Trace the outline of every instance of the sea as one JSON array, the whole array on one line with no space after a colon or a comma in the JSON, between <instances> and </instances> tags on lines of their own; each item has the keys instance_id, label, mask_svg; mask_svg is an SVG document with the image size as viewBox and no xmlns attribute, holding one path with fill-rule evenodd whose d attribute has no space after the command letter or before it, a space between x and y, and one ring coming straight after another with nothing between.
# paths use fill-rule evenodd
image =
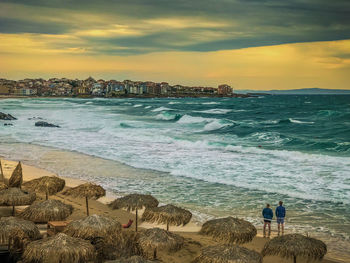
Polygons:
<instances>
[{"instance_id":1,"label":"sea","mask_svg":"<svg viewBox=\"0 0 350 263\"><path fill-rule=\"evenodd\" d=\"M142 98L109 99L103 98L82 99L76 98L52 98L0 99L0 111L11 114L19 120L0 122L0 155L44 168L65 176L97 182L116 195L138 192L152 194L164 204L170 203L192 210L195 221L202 222L215 217L234 216L247 219L261 229L262 222L261 212L267 202L274 209L281 199L287 209L286 232L296 232L322 239L327 243L330 255L350 261L350 95L266 95L249 98ZM35 127L35 122L40 120L59 125L60 128ZM11 122L14 126L3 126ZM274 222L272 228L277 229Z\"/></svg>"}]
</instances>

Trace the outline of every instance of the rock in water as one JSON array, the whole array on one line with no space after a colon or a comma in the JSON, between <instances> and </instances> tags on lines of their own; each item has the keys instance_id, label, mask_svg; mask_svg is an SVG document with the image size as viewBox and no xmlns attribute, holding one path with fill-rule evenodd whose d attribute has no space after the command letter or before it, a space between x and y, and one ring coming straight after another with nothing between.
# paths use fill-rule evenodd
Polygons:
<instances>
[{"instance_id":1,"label":"rock in water","mask_svg":"<svg viewBox=\"0 0 350 263\"><path fill-rule=\"evenodd\" d=\"M18 119L14 117L10 114L7 114L0 112L0 120L16 120Z\"/></svg>"},{"instance_id":2,"label":"rock in water","mask_svg":"<svg viewBox=\"0 0 350 263\"><path fill-rule=\"evenodd\" d=\"M53 127L60 128L60 126L56 125L46 122L43 121L39 121L35 123L35 126L40 127Z\"/></svg>"}]
</instances>

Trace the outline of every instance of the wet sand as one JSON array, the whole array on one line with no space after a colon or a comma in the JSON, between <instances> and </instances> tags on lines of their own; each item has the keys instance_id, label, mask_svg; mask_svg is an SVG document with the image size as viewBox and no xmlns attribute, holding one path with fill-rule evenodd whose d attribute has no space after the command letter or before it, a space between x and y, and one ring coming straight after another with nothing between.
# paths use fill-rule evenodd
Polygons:
<instances>
[{"instance_id":1,"label":"wet sand","mask_svg":"<svg viewBox=\"0 0 350 263\"><path fill-rule=\"evenodd\" d=\"M198 234L200 227L194 222L190 222L189 224L183 227L170 227L171 231L181 235L185 238L185 246L180 250L171 254L160 251L158 253L158 258L164 262L175 263L182 263L191 262L195 257L199 255L202 248L208 245L213 245L218 244L209 237L203 236ZM134 219L135 215L124 210L111 210L106 204L116 198L108 192L106 196L97 200L90 200L89 203L90 214L96 214L105 215L116 219L122 224L127 223L129 219ZM61 194L50 196L51 199L57 199L74 206L74 211L68 220L73 220L82 218L86 216L85 199L68 197ZM43 176L51 176L55 174L43 169L28 165L22 163L24 181L28 181ZM259 235L259 232L257 237L254 238L253 241L243 245L245 247L260 252L267 240ZM9 178L13 170L18 162L5 160L2 159L3 170L5 179ZM275 257L265 257L263 262L282 263L292 262L292 259L285 259L273 256ZM63 177L66 181L66 187L73 187L85 182L82 180L75 179L71 178ZM139 225L140 229L145 228L155 227L165 228L165 225L157 225L144 222ZM320 262L327 263L346 262L345 260L326 257ZM0 212L3 215L10 215L13 208L1 207ZM307 260L299 258L297 262L302 263L307 262ZM38 195L38 199L45 199L44 195ZM133 224L130 229L134 230L135 224ZM23 209L23 207L17 207L17 209ZM138 215L142 216L142 210Z\"/></svg>"}]
</instances>

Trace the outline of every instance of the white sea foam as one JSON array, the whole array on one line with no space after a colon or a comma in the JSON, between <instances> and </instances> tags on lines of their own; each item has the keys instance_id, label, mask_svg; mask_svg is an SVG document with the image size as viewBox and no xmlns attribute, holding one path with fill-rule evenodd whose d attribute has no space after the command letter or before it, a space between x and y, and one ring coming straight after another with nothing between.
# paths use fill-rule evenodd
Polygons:
<instances>
[{"instance_id":1,"label":"white sea foam","mask_svg":"<svg viewBox=\"0 0 350 263\"><path fill-rule=\"evenodd\" d=\"M136 107L142 107L144 105L140 104L137 104L132 107L138 108Z\"/></svg>"}]
</instances>

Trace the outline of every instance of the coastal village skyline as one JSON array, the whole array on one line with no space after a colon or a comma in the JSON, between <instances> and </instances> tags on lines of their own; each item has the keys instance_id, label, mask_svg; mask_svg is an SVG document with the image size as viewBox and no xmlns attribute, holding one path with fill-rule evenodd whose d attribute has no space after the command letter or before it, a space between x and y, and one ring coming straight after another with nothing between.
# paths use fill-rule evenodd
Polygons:
<instances>
[{"instance_id":1,"label":"coastal village skyline","mask_svg":"<svg viewBox=\"0 0 350 263\"><path fill-rule=\"evenodd\" d=\"M0 78L0 95L11 96L11 95L24 96L92 96L109 97L132 96L148 96L152 97L171 96L243 96L245 95L234 94L233 88L226 84L221 84L216 87L193 86L171 85L167 82L139 81L125 80L121 81L115 80L106 80L100 79L96 80L91 76L85 80L62 78L51 78L47 80L40 78L36 79L10 80Z\"/></svg>"}]
</instances>

